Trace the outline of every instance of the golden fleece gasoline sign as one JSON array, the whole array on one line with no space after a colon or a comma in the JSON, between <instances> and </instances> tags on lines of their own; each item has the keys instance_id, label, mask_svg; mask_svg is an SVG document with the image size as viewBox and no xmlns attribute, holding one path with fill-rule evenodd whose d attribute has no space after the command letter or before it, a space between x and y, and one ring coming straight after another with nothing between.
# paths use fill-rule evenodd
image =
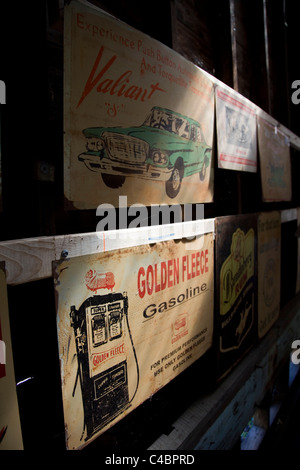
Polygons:
<instances>
[{"instance_id":1,"label":"golden fleece gasoline sign","mask_svg":"<svg viewBox=\"0 0 300 470\"><path fill-rule=\"evenodd\" d=\"M203 355L212 346L213 320L213 233L208 233L191 242L173 240L68 259L55 264L55 284L57 303L57 322L67 448L72 449L81 448L125 416Z\"/></svg>"}]
</instances>

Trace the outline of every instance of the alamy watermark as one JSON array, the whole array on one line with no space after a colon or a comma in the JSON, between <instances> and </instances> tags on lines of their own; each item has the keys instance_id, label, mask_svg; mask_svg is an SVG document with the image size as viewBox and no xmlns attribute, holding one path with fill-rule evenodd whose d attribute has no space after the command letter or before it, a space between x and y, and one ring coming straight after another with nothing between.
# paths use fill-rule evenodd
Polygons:
<instances>
[{"instance_id":1,"label":"alamy watermark","mask_svg":"<svg viewBox=\"0 0 300 470\"><path fill-rule=\"evenodd\" d=\"M298 339L299 340L294 340L291 346L291 347L293 351L291 355L291 359L292 363L296 365L300 364L300 340Z\"/></svg>"},{"instance_id":2,"label":"alamy watermark","mask_svg":"<svg viewBox=\"0 0 300 470\"><path fill-rule=\"evenodd\" d=\"M300 102L300 80L294 80L291 86L292 90L296 90L292 93L291 97L292 103L296 105L298 105Z\"/></svg>"},{"instance_id":3,"label":"alamy watermark","mask_svg":"<svg viewBox=\"0 0 300 470\"><path fill-rule=\"evenodd\" d=\"M2 340L0 340L0 364L6 364L6 346L4 341Z\"/></svg>"},{"instance_id":4,"label":"alamy watermark","mask_svg":"<svg viewBox=\"0 0 300 470\"><path fill-rule=\"evenodd\" d=\"M4 81L0 80L0 104L6 104L6 86Z\"/></svg>"},{"instance_id":5,"label":"alamy watermark","mask_svg":"<svg viewBox=\"0 0 300 470\"><path fill-rule=\"evenodd\" d=\"M111 204L103 204L99 205L96 211L96 216L101 218L96 227L96 232L100 234L107 231L110 239L136 239L136 230L129 230L133 229L149 227L149 234L153 234L153 238L149 237L149 242L159 241L160 238L171 237L176 234L176 238L184 238L190 241L198 237L204 233L201 229L201 223L204 223L204 204L181 204L167 205L168 204L146 206L139 203L127 206L127 196L119 196L119 205L117 208Z\"/></svg>"}]
</instances>

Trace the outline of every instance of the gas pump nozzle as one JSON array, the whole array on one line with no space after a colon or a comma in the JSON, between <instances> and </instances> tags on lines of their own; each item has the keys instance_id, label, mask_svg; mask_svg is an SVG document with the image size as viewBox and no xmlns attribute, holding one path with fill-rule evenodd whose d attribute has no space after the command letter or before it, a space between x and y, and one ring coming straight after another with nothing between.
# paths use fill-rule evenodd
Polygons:
<instances>
[{"instance_id":1,"label":"gas pump nozzle","mask_svg":"<svg viewBox=\"0 0 300 470\"><path fill-rule=\"evenodd\" d=\"M124 312L123 312L126 316L128 313L128 296L126 291L124 291L123 294L124 308Z\"/></svg>"},{"instance_id":2,"label":"gas pump nozzle","mask_svg":"<svg viewBox=\"0 0 300 470\"><path fill-rule=\"evenodd\" d=\"M76 344L77 348L77 353L80 354L84 352L84 348L86 341L86 335L82 330L81 325L82 327L82 321L80 321L79 316L79 311L77 310L76 309L74 305L70 308L71 327L73 327L74 331Z\"/></svg>"},{"instance_id":3,"label":"gas pump nozzle","mask_svg":"<svg viewBox=\"0 0 300 470\"><path fill-rule=\"evenodd\" d=\"M71 327L74 327L75 324L75 328L78 321L78 312L75 307L74 305L72 306L71 307L70 313L71 323Z\"/></svg>"},{"instance_id":4,"label":"gas pump nozzle","mask_svg":"<svg viewBox=\"0 0 300 470\"><path fill-rule=\"evenodd\" d=\"M79 317L79 311L77 310L76 309L74 305L70 306L70 311L71 327L73 327L74 331L76 345L77 355L78 358L81 357L84 352L85 335L82 334ZM81 382L82 381L81 374L81 369L80 362L78 362L78 365L77 372L73 389L72 395L74 398L76 388L78 380L79 378Z\"/></svg>"}]
</instances>

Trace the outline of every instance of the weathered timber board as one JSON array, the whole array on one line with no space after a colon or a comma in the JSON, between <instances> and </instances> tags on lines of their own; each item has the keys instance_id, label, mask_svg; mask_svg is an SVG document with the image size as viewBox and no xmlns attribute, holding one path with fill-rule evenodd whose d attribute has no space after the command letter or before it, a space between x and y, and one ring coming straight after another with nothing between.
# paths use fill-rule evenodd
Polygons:
<instances>
[{"instance_id":1,"label":"weathered timber board","mask_svg":"<svg viewBox=\"0 0 300 470\"><path fill-rule=\"evenodd\" d=\"M133 246L137 243L144 243L147 236L147 242L154 242L155 237L162 239L169 239L176 236L180 231L180 224L168 224L157 228L153 227L138 230L134 229L123 231L119 231L120 236L114 239L109 237L108 232L95 233L96 232L57 236L42 237L10 240L0 242L0 260L5 261L6 265L7 284L11 285L15 285L46 278L52 276L52 261L60 259L63 250L66 250L68 256L72 257L104 251L129 246ZM205 224L204 230L210 230L214 223L213 219L206 219L208 220L187 223L187 235L198 231L202 224ZM281 211L281 218L282 223L297 218L297 208ZM131 236L134 230L136 231L136 236Z\"/></svg>"},{"instance_id":2,"label":"weathered timber board","mask_svg":"<svg viewBox=\"0 0 300 470\"><path fill-rule=\"evenodd\" d=\"M130 247L165 240L189 237L194 237L206 233L214 231L214 219L201 220L158 226L119 230L115 231L83 233L79 234L11 240L0 242L0 261L5 261L7 280L7 284L15 285L37 280L47 278L52 276L52 261L61 259L63 257L73 257L100 252L109 251L120 248Z\"/></svg>"}]
</instances>

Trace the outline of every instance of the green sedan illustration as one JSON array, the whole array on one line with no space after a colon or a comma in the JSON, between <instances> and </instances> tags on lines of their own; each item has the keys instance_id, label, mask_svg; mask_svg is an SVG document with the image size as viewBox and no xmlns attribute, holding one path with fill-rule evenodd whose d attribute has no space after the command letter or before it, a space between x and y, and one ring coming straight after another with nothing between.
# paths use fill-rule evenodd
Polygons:
<instances>
[{"instance_id":1,"label":"green sedan illustration","mask_svg":"<svg viewBox=\"0 0 300 470\"><path fill-rule=\"evenodd\" d=\"M179 193L183 178L198 173L201 181L205 180L207 169L210 164L212 150L205 141L201 127L197 121L170 110L158 107L154 107L145 121L141 126L127 128L119 127L97 127L84 129L83 133L87 140L86 145L86 151L78 156L79 161L83 162L90 171L100 172L104 183L111 188L118 188L123 185L127 177L137 177L152 180L164 181L167 197L174 198Z\"/></svg>"}]
</instances>

